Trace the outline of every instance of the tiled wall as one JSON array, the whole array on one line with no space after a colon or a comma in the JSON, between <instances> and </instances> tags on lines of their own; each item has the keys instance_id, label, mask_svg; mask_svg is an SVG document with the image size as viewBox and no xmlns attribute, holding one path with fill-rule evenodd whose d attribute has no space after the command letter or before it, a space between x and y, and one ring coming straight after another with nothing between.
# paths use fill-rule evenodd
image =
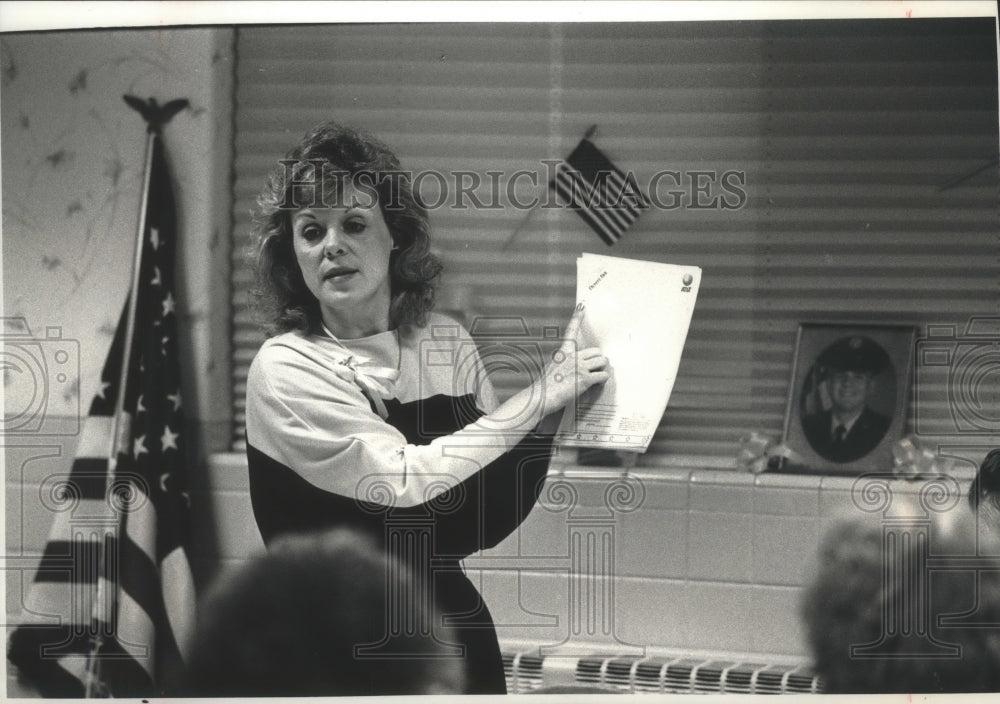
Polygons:
<instances>
[{"instance_id":1,"label":"tiled wall","mask_svg":"<svg viewBox=\"0 0 1000 704\"><path fill-rule=\"evenodd\" d=\"M853 478L792 475L754 475L715 469L659 469L627 476L555 464L542 499L518 532L493 549L466 561L467 572L479 585L491 609L502 641L511 645L571 646L628 653L639 648L741 654L792 662L806 659L807 652L798 612L799 593L810 576L820 536L835 521L849 515L879 522L884 514L863 512L852 493ZM219 570L236 565L263 546L252 518L243 456L216 455L193 499L196 507L195 569L203 582ZM613 563L604 568L614 579L570 579L570 571L587 571L587 562L574 564L569 546L574 534L586 541L587 536L614 536ZM913 506L923 483L898 480L887 483L893 499L889 512ZM964 493L972 476L953 481L947 504L965 512ZM583 588L583 598L593 598L589 630L586 609L574 612L573 585ZM619 505L631 510L609 512L606 493L611 485L618 486Z\"/></svg>"},{"instance_id":2,"label":"tiled wall","mask_svg":"<svg viewBox=\"0 0 1000 704\"><path fill-rule=\"evenodd\" d=\"M509 646L569 647L625 653L679 650L796 662L808 657L797 608L801 590L810 577L820 536L837 520L848 515L879 522L884 514L863 512L851 478L764 474L759 476L717 469L658 469L626 476L555 463L541 501L518 531L494 549L466 560L466 570L487 599L502 641ZM192 495L194 514L192 564L199 587L263 549L250 506L245 458L238 454L219 454L196 474ZM73 447L56 444L7 449L7 554L23 556L25 570L7 570L8 623L17 623L21 592L29 585L53 515L43 502L42 481L72 453ZM614 558L585 577L594 561L573 561L570 545L574 535L580 537L584 556L588 536L613 538L613 551L594 546L593 555ZM895 480L886 484L893 499L888 511L911 510L924 483ZM964 497L971 475L955 480L945 502L956 511L967 511ZM618 506L627 510L609 511L608 487L617 487Z\"/></svg>"}]
</instances>

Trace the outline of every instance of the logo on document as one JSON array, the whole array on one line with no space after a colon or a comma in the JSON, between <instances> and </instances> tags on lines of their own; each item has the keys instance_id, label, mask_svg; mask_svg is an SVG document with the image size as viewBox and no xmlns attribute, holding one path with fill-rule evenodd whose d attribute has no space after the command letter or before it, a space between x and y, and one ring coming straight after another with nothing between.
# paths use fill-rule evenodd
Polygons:
<instances>
[{"instance_id":1,"label":"logo on document","mask_svg":"<svg viewBox=\"0 0 1000 704\"><path fill-rule=\"evenodd\" d=\"M682 280L683 285L681 289L682 292L691 292L691 285L693 281L693 276L689 273L683 275Z\"/></svg>"}]
</instances>

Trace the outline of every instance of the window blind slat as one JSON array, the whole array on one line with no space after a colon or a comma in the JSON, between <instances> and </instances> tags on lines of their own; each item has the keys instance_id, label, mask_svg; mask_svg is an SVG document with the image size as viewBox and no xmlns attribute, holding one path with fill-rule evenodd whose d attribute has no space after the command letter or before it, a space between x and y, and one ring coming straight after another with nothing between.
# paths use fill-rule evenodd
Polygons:
<instances>
[{"instance_id":1,"label":"window blind slat","mask_svg":"<svg viewBox=\"0 0 1000 704\"><path fill-rule=\"evenodd\" d=\"M242 390L249 361L263 337L245 306L252 281L245 258L252 206L265 173L306 128L330 118L365 127L391 145L410 171L435 170L504 174L529 169L543 176L535 188L519 185L513 192L522 200L545 192L543 159L566 157L590 124L599 125L595 144L643 185L664 169L681 173L680 183L660 182L661 205L677 189L681 205L645 211L610 251L575 213L555 210L535 216L508 252L499 249L526 215L505 200L495 209L440 207L431 212L435 246L447 265L442 287L462 287L470 301L470 316L522 316L533 332L566 322L575 298L575 257L584 250L703 267L701 292L670 404L642 465L654 467L696 461L708 466L732 466L739 435L754 429L776 437L782 432L797 326L806 320L947 325L963 331L970 315L1000 316L997 168L987 169L953 189L939 189L997 158L996 34L991 19L830 21L528 25L407 25L241 28L238 32L233 291L234 347L234 448L242 447ZM906 428L945 438L952 422L953 388L922 373ZM736 210L691 208L691 171L743 171L746 201ZM511 393L521 381L498 374L500 394ZM473 191L488 197L490 184Z\"/></svg>"}]
</instances>

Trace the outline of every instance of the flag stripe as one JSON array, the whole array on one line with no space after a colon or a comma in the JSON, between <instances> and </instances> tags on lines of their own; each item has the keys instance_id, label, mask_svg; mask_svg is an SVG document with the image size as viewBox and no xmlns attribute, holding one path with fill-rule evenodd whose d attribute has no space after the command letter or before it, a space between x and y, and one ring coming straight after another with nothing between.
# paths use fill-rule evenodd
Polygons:
<instances>
[{"instance_id":1,"label":"flag stripe","mask_svg":"<svg viewBox=\"0 0 1000 704\"><path fill-rule=\"evenodd\" d=\"M80 437L76 450L76 458L98 458L107 460L110 455L113 426L113 419L108 416L95 416L91 415L84 419Z\"/></svg>"},{"instance_id":2,"label":"flag stripe","mask_svg":"<svg viewBox=\"0 0 1000 704\"><path fill-rule=\"evenodd\" d=\"M605 242L610 245L617 241L620 237L620 233L617 228L608 223L603 219L597 217L595 211L580 206L573 201L574 190L574 186L566 187L564 181L562 180L557 182L557 189L572 205L570 206L576 208L578 213ZM572 172L567 172L566 180L574 184Z\"/></svg>"},{"instance_id":3,"label":"flag stripe","mask_svg":"<svg viewBox=\"0 0 1000 704\"><path fill-rule=\"evenodd\" d=\"M594 218L604 223L610 229L615 231L617 236L625 229L620 227L610 216L614 211L610 209L591 207L574 199L572 207L579 208L581 213L585 213L589 214ZM578 171L568 170L564 172L566 181L572 184L569 188L570 194L586 193L589 186Z\"/></svg>"},{"instance_id":4,"label":"flag stripe","mask_svg":"<svg viewBox=\"0 0 1000 704\"><path fill-rule=\"evenodd\" d=\"M193 575L185 552L181 547L171 551L161 562L160 571L164 584L170 584L175 588L163 590L164 604L170 626L168 633L173 639L179 654L185 654L193 638L195 624L190 605L195 602L196 596Z\"/></svg>"},{"instance_id":5,"label":"flag stripe","mask_svg":"<svg viewBox=\"0 0 1000 704\"><path fill-rule=\"evenodd\" d=\"M576 187L571 171L567 176L565 180L574 185L567 187L564 181L557 182L557 190L571 203L570 207L577 209L578 214L580 214L597 233L610 244L617 240L620 234L617 229L603 219L598 217L595 211L582 207L573 200L574 190Z\"/></svg>"},{"instance_id":6,"label":"flag stripe","mask_svg":"<svg viewBox=\"0 0 1000 704\"><path fill-rule=\"evenodd\" d=\"M128 653L113 639L108 639L102 645L100 652L102 680L108 683L113 683L112 693L117 697L142 697L154 692L154 681L150 674Z\"/></svg>"},{"instance_id":7,"label":"flag stripe","mask_svg":"<svg viewBox=\"0 0 1000 704\"><path fill-rule=\"evenodd\" d=\"M8 657L17 667L19 677L31 682L32 686L43 696L49 698L80 698L85 695L82 680L83 668L79 662L68 662L64 665L59 659L43 656L43 649L51 643L67 643L66 652L85 654L90 643L87 635L74 635L69 626L21 626L10 635Z\"/></svg>"},{"instance_id":8,"label":"flag stripe","mask_svg":"<svg viewBox=\"0 0 1000 704\"><path fill-rule=\"evenodd\" d=\"M183 570L191 514L186 499L185 449L175 303L173 298L176 215L160 134L151 133L145 226L141 236L136 284L125 303L102 372L100 392L94 396L68 475L52 477L43 484L42 498L57 514L34 583L26 596L22 624L11 636L21 645L11 651L10 660L36 689L51 696L82 696L85 676L91 679L95 695L144 697L171 691L183 668L172 624L193 620L194 601L189 568ZM171 554L169 579L180 578L176 584L166 580L157 565ZM129 323L135 327L128 360L124 359ZM61 649L44 655L38 644L51 643ZM113 439L122 449L112 460ZM129 369L122 389L121 369ZM133 299L135 318L127 316ZM169 619L165 594L171 595ZM41 678L57 683L49 688ZM33 632L32 624L47 625ZM117 425L112 414L121 411Z\"/></svg>"},{"instance_id":9,"label":"flag stripe","mask_svg":"<svg viewBox=\"0 0 1000 704\"><path fill-rule=\"evenodd\" d=\"M165 613L159 582L159 571L156 565L144 551L126 534L122 541L120 585L122 594L137 603L155 623L164 623Z\"/></svg>"},{"instance_id":10,"label":"flag stripe","mask_svg":"<svg viewBox=\"0 0 1000 704\"><path fill-rule=\"evenodd\" d=\"M633 176L620 170L586 138L578 143L565 162L559 164L550 185L565 201L564 206L575 210L607 245L613 245L635 221L643 209L650 207L651 203L647 195L640 191Z\"/></svg>"},{"instance_id":11,"label":"flag stripe","mask_svg":"<svg viewBox=\"0 0 1000 704\"><path fill-rule=\"evenodd\" d=\"M604 223L596 219L589 211L582 210L578 212L584 220L601 238L608 246L612 245L620 239L621 233L614 229L609 227Z\"/></svg>"},{"instance_id":12,"label":"flag stripe","mask_svg":"<svg viewBox=\"0 0 1000 704\"><path fill-rule=\"evenodd\" d=\"M81 499L100 501L105 498L107 490L107 483L108 460L88 457L74 459L68 481Z\"/></svg>"},{"instance_id":13,"label":"flag stripe","mask_svg":"<svg viewBox=\"0 0 1000 704\"><path fill-rule=\"evenodd\" d=\"M61 582L36 580L32 588L25 597L23 610L22 623L41 626L53 626L69 623L87 623L90 616L93 593L92 585Z\"/></svg>"},{"instance_id":14,"label":"flag stripe","mask_svg":"<svg viewBox=\"0 0 1000 704\"><path fill-rule=\"evenodd\" d=\"M97 584L99 563L102 546L98 541L71 540L73 541L55 540L47 544L40 563L36 581L43 582ZM106 574L108 565L104 565Z\"/></svg>"}]
</instances>

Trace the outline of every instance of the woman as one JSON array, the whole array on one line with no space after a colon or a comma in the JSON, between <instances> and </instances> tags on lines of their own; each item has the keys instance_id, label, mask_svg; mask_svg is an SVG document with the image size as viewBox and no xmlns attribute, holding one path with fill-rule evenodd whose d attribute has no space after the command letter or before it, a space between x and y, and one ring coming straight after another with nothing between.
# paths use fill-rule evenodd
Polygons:
<instances>
[{"instance_id":1,"label":"woman","mask_svg":"<svg viewBox=\"0 0 1000 704\"><path fill-rule=\"evenodd\" d=\"M459 641L448 645L464 656L469 693L505 693L505 681L499 646L490 613L459 564L462 557L497 544L518 526L537 500L547 470L558 413L581 392L608 379L607 361L596 347L577 351L571 343L583 312L579 306L566 331L566 340L540 378L499 406L468 333L452 320L431 312L440 263L430 252L427 217L401 173L399 161L382 143L331 122L311 130L272 175L261 198L258 265L259 303L269 314L272 336L262 347L249 369L246 426L251 496L257 524L268 544L279 534L346 526L372 532L424 579Z\"/></svg>"}]
</instances>

